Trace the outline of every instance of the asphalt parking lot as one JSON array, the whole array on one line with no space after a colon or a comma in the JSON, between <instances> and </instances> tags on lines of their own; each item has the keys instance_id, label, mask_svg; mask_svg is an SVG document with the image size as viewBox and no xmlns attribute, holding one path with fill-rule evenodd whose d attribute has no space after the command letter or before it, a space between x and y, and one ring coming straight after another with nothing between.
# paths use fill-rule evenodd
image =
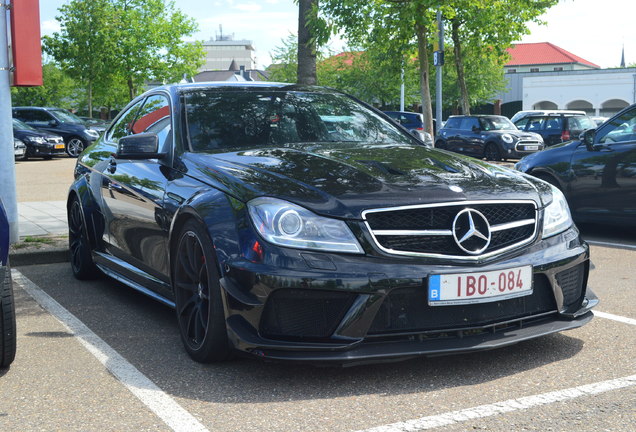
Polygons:
<instances>
[{"instance_id":1,"label":"asphalt parking lot","mask_svg":"<svg viewBox=\"0 0 636 432\"><path fill-rule=\"evenodd\" d=\"M14 269L18 333L18 354L10 369L0 372L0 431L351 431L378 432L428 430L451 431L612 431L627 432L636 431L636 278L632 275L636 259L636 230L589 225L581 226L584 237L591 242L593 267L589 284L602 301L592 322L579 329L538 339L502 349L467 355L418 359L403 362L346 368L330 368L262 362L244 357L222 364L202 365L191 361L182 347L173 311L110 279L82 282L73 279L68 263L22 266Z\"/></svg>"}]
</instances>

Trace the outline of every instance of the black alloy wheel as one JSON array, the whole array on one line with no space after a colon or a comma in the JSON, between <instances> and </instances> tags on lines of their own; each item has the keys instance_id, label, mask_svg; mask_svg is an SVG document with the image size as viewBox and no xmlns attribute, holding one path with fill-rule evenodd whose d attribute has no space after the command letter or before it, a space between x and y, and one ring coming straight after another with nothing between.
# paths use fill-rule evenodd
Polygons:
<instances>
[{"instance_id":1,"label":"black alloy wheel","mask_svg":"<svg viewBox=\"0 0 636 432\"><path fill-rule=\"evenodd\" d=\"M73 274L78 279L82 280L93 279L99 277L101 273L92 260L90 245L88 238L81 205L78 199L74 198L68 210L69 244L70 261Z\"/></svg>"},{"instance_id":2,"label":"black alloy wheel","mask_svg":"<svg viewBox=\"0 0 636 432\"><path fill-rule=\"evenodd\" d=\"M493 161L497 161L501 160L501 155L499 150L495 143L488 143L485 148L484 151L484 157L486 160Z\"/></svg>"},{"instance_id":3,"label":"black alloy wheel","mask_svg":"<svg viewBox=\"0 0 636 432\"><path fill-rule=\"evenodd\" d=\"M73 137L69 139L66 145L66 151L69 156L77 158L82 152L86 146L85 142L81 139L77 137Z\"/></svg>"},{"instance_id":4,"label":"black alloy wheel","mask_svg":"<svg viewBox=\"0 0 636 432\"><path fill-rule=\"evenodd\" d=\"M15 308L12 285L10 265L7 265L4 279L0 287L0 368L7 368L14 360L16 352L16 327Z\"/></svg>"},{"instance_id":5,"label":"black alloy wheel","mask_svg":"<svg viewBox=\"0 0 636 432\"><path fill-rule=\"evenodd\" d=\"M204 363L222 361L231 358L232 352L228 342L224 311L221 297L218 268L212 243L205 229L197 222L190 220L184 226L181 231L174 256L173 273L173 287L175 296L177 317L182 341L187 352L195 361Z\"/></svg>"}]
</instances>

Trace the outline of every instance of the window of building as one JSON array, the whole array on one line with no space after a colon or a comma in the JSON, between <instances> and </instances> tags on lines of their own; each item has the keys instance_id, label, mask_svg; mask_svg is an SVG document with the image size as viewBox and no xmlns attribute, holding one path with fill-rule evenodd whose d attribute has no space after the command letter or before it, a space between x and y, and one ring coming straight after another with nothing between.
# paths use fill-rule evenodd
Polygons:
<instances>
[{"instance_id":1,"label":"window of building","mask_svg":"<svg viewBox=\"0 0 636 432\"><path fill-rule=\"evenodd\" d=\"M563 71L563 67L554 67L554 71Z\"/></svg>"},{"instance_id":2,"label":"window of building","mask_svg":"<svg viewBox=\"0 0 636 432\"><path fill-rule=\"evenodd\" d=\"M509 69L508 68L507 73L515 73L518 71L515 69Z\"/></svg>"},{"instance_id":3,"label":"window of building","mask_svg":"<svg viewBox=\"0 0 636 432\"><path fill-rule=\"evenodd\" d=\"M530 72L539 72L539 68L530 68Z\"/></svg>"}]
</instances>

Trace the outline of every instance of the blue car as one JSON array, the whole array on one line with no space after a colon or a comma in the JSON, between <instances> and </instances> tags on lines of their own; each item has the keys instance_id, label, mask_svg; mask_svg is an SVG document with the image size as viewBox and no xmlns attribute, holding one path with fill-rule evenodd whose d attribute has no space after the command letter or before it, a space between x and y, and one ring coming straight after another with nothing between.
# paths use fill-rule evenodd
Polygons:
<instances>
[{"instance_id":1,"label":"blue car","mask_svg":"<svg viewBox=\"0 0 636 432\"><path fill-rule=\"evenodd\" d=\"M9 223L1 201L0 199L0 279L2 283L0 287L0 368L6 368L12 363L15 357L16 349L16 325L11 274L8 258L9 244Z\"/></svg>"}]
</instances>

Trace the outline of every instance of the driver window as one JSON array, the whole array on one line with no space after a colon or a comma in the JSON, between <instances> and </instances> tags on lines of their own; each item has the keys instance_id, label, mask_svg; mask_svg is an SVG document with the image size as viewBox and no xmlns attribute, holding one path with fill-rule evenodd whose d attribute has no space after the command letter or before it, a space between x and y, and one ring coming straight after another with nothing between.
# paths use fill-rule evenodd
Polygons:
<instances>
[{"instance_id":1,"label":"driver window","mask_svg":"<svg viewBox=\"0 0 636 432\"><path fill-rule=\"evenodd\" d=\"M636 109L633 109L616 118L607 124L606 127L602 128L597 135L597 142L603 144L618 142L636 141Z\"/></svg>"}]
</instances>

